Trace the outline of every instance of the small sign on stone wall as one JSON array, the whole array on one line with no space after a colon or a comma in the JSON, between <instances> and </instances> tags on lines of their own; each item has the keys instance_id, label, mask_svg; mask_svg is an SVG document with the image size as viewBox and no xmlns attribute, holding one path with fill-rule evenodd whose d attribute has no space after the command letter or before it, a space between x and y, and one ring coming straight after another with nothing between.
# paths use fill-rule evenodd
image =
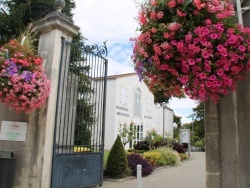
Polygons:
<instances>
[{"instance_id":1,"label":"small sign on stone wall","mask_svg":"<svg viewBox=\"0 0 250 188\"><path fill-rule=\"evenodd\" d=\"M27 126L27 122L19 122L7 121L3 121L1 122L0 135L0 140L13 141L25 141L26 139Z\"/></svg>"}]
</instances>

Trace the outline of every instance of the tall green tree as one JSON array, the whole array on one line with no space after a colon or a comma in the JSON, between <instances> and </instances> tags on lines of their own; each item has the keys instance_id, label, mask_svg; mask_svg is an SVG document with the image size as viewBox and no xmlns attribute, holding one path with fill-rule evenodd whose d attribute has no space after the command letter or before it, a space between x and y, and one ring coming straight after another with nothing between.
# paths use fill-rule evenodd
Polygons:
<instances>
[{"instance_id":1,"label":"tall green tree","mask_svg":"<svg viewBox=\"0 0 250 188\"><path fill-rule=\"evenodd\" d=\"M173 137L175 138L179 138L179 133L182 123L181 122L181 118L183 118L174 114L174 122L176 125L176 127L174 127L174 133Z\"/></svg>"},{"instance_id":2,"label":"tall green tree","mask_svg":"<svg viewBox=\"0 0 250 188\"><path fill-rule=\"evenodd\" d=\"M94 115L95 104L91 102L92 100L87 96L93 96L95 91L91 88L91 82L88 76L90 70L90 66L82 66L81 67L82 63L73 61L70 66L70 70L71 74L75 76L77 79L78 83L77 96L76 107L75 128L75 137L74 141L75 145L80 146L91 147L91 132L93 128L93 126L96 121L96 119Z\"/></svg>"},{"instance_id":3,"label":"tall green tree","mask_svg":"<svg viewBox=\"0 0 250 188\"><path fill-rule=\"evenodd\" d=\"M43 18L49 13L56 10L55 4L55 0L1 0L0 3L0 45L2 45L9 41L10 39L18 37L25 29L28 25L30 23ZM63 13L68 16L72 20L73 15L72 11L75 7L75 3L74 0L65 0L65 6L62 10L62 14Z\"/></svg>"},{"instance_id":4,"label":"tall green tree","mask_svg":"<svg viewBox=\"0 0 250 188\"><path fill-rule=\"evenodd\" d=\"M174 123L178 126L176 127L180 128L182 123L181 122L181 118L183 118L174 114Z\"/></svg>"},{"instance_id":5,"label":"tall green tree","mask_svg":"<svg viewBox=\"0 0 250 188\"><path fill-rule=\"evenodd\" d=\"M122 143L120 135L117 135L117 137L110 151L109 155L107 159L107 163L106 167L105 174L110 176L113 177L121 177L125 175L126 170L128 167L128 163L127 156Z\"/></svg>"},{"instance_id":6,"label":"tall green tree","mask_svg":"<svg viewBox=\"0 0 250 188\"><path fill-rule=\"evenodd\" d=\"M19 36L27 27L31 22L34 22L43 18L48 14L56 10L55 0L0 0L0 46L6 43L10 40ZM79 78L78 89L78 96L76 108L75 133L75 144L80 145L89 146L91 141L91 126L94 124L95 120L93 115L94 111L94 105L96 104L91 104L88 99L83 97L89 95L87 94L95 92L91 90L90 81L87 75L91 69L87 66L80 66L84 60L82 59L71 59L70 72ZM65 0L65 6L62 10L62 13L68 16L73 23L73 15L72 11L75 7L75 0ZM74 37L73 42L82 43L83 38L79 32L79 35ZM80 55L71 53L72 57L80 57ZM73 53L82 53L79 50Z\"/></svg>"},{"instance_id":7,"label":"tall green tree","mask_svg":"<svg viewBox=\"0 0 250 188\"><path fill-rule=\"evenodd\" d=\"M193 110L193 114L192 114L188 117L191 117L193 121L192 123L194 123L194 135L199 137L200 138L205 138L205 133L204 116L204 103L199 103L196 107L191 110Z\"/></svg>"}]
</instances>

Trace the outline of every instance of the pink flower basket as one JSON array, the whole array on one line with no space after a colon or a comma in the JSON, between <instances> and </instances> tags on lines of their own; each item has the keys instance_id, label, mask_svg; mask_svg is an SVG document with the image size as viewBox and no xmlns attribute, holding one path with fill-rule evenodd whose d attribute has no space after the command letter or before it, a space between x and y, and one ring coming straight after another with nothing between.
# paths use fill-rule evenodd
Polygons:
<instances>
[{"instance_id":1,"label":"pink flower basket","mask_svg":"<svg viewBox=\"0 0 250 188\"><path fill-rule=\"evenodd\" d=\"M212 100L216 103L224 96L235 89L238 80L244 79L250 67L250 29L235 23L236 19L233 5L229 1L215 0L147 0L142 4L139 12L138 21L140 25L139 29L140 35L131 40L134 42L132 59L135 65L135 69L140 79L145 80L152 92L157 93L161 92L166 98L171 96L180 97L184 93L192 99L204 102L208 100Z\"/></svg>"},{"instance_id":2,"label":"pink flower basket","mask_svg":"<svg viewBox=\"0 0 250 188\"><path fill-rule=\"evenodd\" d=\"M39 56L33 55L33 52L20 45L19 41L13 40L7 44L1 47L0 48L0 101L9 107L13 109L18 112L20 111L27 112L40 108L46 101L49 95L50 91L50 82L46 75L42 72L42 60Z\"/></svg>"}]
</instances>

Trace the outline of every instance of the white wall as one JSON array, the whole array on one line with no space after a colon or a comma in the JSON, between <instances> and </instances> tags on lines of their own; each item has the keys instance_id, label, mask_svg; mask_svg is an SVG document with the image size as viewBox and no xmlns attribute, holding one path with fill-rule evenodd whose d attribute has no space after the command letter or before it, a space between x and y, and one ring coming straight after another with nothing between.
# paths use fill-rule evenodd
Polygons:
<instances>
[{"instance_id":1,"label":"white wall","mask_svg":"<svg viewBox=\"0 0 250 188\"><path fill-rule=\"evenodd\" d=\"M116 97L116 93L114 92L116 89L116 80L109 80L107 85L106 104L106 108L105 127L105 132L104 147L105 149L109 149L112 147L113 143L116 138L116 135L114 131L115 123L115 109L116 103L115 105Z\"/></svg>"},{"instance_id":2,"label":"white wall","mask_svg":"<svg viewBox=\"0 0 250 188\"><path fill-rule=\"evenodd\" d=\"M173 138L173 126L174 120L173 116L174 118L174 113L172 109L166 108L164 109L165 113L165 118L164 122L165 126L164 130L165 134L166 136L166 134L169 135L170 138Z\"/></svg>"},{"instance_id":3,"label":"white wall","mask_svg":"<svg viewBox=\"0 0 250 188\"><path fill-rule=\"evenodd\" d=\"M132 121L139 124L143 124L143 136L145 137L148 131L152 130L154 128L159 134L163 135L163 108L158 104L154 104L154 97L144 82L140 82L138 76L134 74L125 75L116 77L108 78L107 86L106 119L105 144L105 149L111 149L112 146L116 138L117 134L119 134L119 125L124 123L128 124ZM134 92L138 87L141 92L141 100L142 114L140 119L136 118L134 114ZM165 109L165 130L166 130L173 135L173 111ZM127 144L125 149L129 149L129 144ZM121 94L121 90L126 90L122 92Z\"/></svg>"}]
</instances>

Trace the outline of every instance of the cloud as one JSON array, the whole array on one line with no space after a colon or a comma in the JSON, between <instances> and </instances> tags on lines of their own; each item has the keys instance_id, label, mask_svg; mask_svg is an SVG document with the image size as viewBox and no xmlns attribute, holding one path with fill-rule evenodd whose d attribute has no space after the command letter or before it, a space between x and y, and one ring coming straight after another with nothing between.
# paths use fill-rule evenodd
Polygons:
<instances>
[{"instance_id":1,"label":"cloud","mask_svg":"<svg viewBox=\"0 0 250 188\"><path fill-rule=\"evenodd\" d=\"M182 117L181 120L182 124L187 123L189 123L193 120L190 118L187 117L189 116L193 113L192 108L194 108L199 104L196 101L192 100L189 98L188 97L180 99L174 97L170 99L168 106L174 111L175 115Z\"/></svg>"},{"instance_id":2,"label":"cloud","mask_svg":"<svg viewBox=\"0 0 250 188\"><path fill-rule=\"evenodd\" d=\"M169 107L173 109L182 110L193 108L197 106L199 104L196 101L192 100L191 99L187 97L185 98L181 98L181 99L173 97L173 98L170 99L169 103Z\"/></svg>"},{"instance_id":3,"label":"cloud","mask_svg":"<svg viewBox=\"0 0 250 188\"><path fill-rule=\"evenodd\" d=\"M133 68L129 63L132 52L132 43L130 40L130 38L135 36L135 31L137 27L137 24L134 18L137 14L137 9L134 2L129 0L108 0L104 1L96 0L76 0L76 9L73 11L74 15L74 23L81 28L80 31L84 37L88 39L85 43L89 45L96 44L101 46L103 42L107 41L106 43L108 51L107 59L109 60L108 75L127 73L134 72Z\"/></svg>"},{"instance_id":4,"label":"cloud","mask_svg":"<svg viewBox=\"0 0 250 188\"><path fill-rule=\"evenodd\" d=\"M74 20L75 24L79 26L84 37L88 38L90 41L97 42L103 41L107 40L111 42L118 41L122 43L129 40L134 35L137 25L137 24L134 18L137 14L137 9L133 1L129 0L107 0L103 1L97 0L76 0L76 8L73 12L74 14Z\"/></svg>"}]
</instances>

